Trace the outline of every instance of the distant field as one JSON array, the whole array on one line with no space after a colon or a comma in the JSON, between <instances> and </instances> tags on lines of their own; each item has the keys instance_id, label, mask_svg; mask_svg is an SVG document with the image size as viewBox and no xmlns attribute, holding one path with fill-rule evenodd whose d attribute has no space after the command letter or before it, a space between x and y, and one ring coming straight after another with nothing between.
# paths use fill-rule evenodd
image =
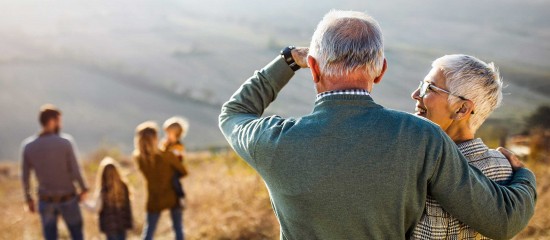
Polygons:
<instances>
[{"instance_id":1,"label":"distant field","mask_svg":"<svg viewBox=\"0 0 550 240\"><path fill-rule=\"evenodd\" d=\"M271 207L268 194L264 184L260 177L245 163L232 153L223 153L215 154L207 152L189 154L187 164L191 174L183 181L188 195L187 207L184 218L184 222L186 237L191 240L208 239L247 239L251 240L272 239L279 239L279 226ZM23 196L20 184L18 166L12 163L5 163L0 166L0 207L3 211L3 216L0 220L0 239L17 239L32 240L40 238L40 223L37 215L32 215L23 211ZM103 156L110 155L121 161L130 184L132 191L132 201L134 216L134 227L129 233L129 239L138 239L144 219L144 207L145 195L142 177L135 169L132 163L116 149L101 149L87 157L83 165L89 183L93 185L98 162ZM545 239L550 238L550 218L547 214L550 210L550 167L546 165L530 166L536 173L539 195L534 217L527 228L514 239ZM84 210L85 226L85 234L87 239L103 239L98 231L96 215ZM173 239L168 213L164 213L156 233L157 239ZM68 239L67 230L60 224L62 239Z\"/></svg>"},{"instance_id":2,"label":"distant field","mask_svg":"<svg viewBox=\"0 0 550 240\"><path fill-rule=\"evenodd\" d=\"M404 0L384 1L289 1L210 0L183 2L179 1L123 0L115 2L103 0L84 3L69 0L49 1L20 1L0 0L0 7L3 11L0 32L0 109L5 113L0 124L0 161L19 158L19 144L26 137L37 131L36 112L40 105L48 102L56 104L64 111L66 131L73 134L83 152L88 152L102 145L117 144L125 153L131 150L133 129L139 122L151 119L161 121L172 115L184 115L192 122L187 144L194 150L226 145L217 127L217 116L221 105L246 78L274 58L282 47L288 45L306 46L317 23L327 11L334 8L366 11L378 19L383 30L389 68L382 83L371 93L376 101L388 107L411 112L414 105L409 95L428 71L432 60L445 54L462 53L474 55L486 61L494 61L501 68L507 88L503 106L492 117L500 119L521 119L542 104L550 105L550 34L548 9L550 5L547 1L529 0L520 2L507 0L444 2L433 0L414 2ZM266 113L287 116L299 116L311 112L315 93L307 70L301 70Z\"/></svg>"},{"instance_id":3,"label":"distant field","mask_svg":"<svg viewBox=\"0 0 550 240\"><path fill-rule=\"evenodd\" d=\"M38 127L36 113L39 106L47 102L56 104L63 110L65 118L65 130L74 136L82 151L88 152L102 145L116 144L128 153L131 149L134 126L145 120L155 120L161 122L173 115L182 115L190 120L191 126L187 142L191 149L205 149L226 144L217 127L217 118L221 105L253 71L272 59L273 51L266 51L250 59L260 63L241 67L242 71L238 73L227 73L227 76L241 76L203 80L211 83L212 88L192 88L180 90L176 87L166 86L152 78L130 71L117 69L113 66L99 66L54 60L47 62L38 62L18 61L0 64L0 109L6 112L10 112L0 124L1 135L0 160L11 159L18 159L21 141L37 131ZM387 107L412 112L415 104L409 96L428 70L431 60L435 57L429 53L422 54L418 53L405 54L410 50L389 48L387 55L390 62L390 69L386 77L380 85L376 86L372 94L376 101ZM537 83L538 88L543 89L550 85L538 75L531 75L520 72L513 74L502 71L507 86L502 107L493 113L492 118L508 119L522 119L540 105L550 105L550 96L531 89L507 76L523 76L526 82L533 81ZM283 90L275 103L265 113L285 116L299 116L310 113L313 103L315 93L307 70L302 70ZM419 69L418 65L426 66Z\"/></svg>"}]
</instances>

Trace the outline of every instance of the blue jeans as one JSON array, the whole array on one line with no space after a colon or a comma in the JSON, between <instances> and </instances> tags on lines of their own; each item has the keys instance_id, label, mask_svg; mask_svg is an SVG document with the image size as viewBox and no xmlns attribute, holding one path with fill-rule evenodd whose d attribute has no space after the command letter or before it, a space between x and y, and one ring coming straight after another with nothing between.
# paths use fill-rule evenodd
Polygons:
<instances>
[{"instance_id":1,"label":"blue jeans","mask_svg":"<svg viewBox=\"0 0 550 240\"><path fill-rule=\"evenodd\" d=\"M181 207L176 207L171 209L170 210L170 217L171 215L173 229L175 233L175 240L184 240L183 227L183 211ZM147 240L152 240L158 221L160 217L160 212L156 213L152 213L148 212L146 215L146 222L143 228L142 239Z\"/></svg>"},{"instance_id":2,"label":"blue jeans","mask_svg":"<svg viewBox=\"0 0 550 240\"><path fill-rule=\"evenodd\" d=\"M107 240L125 240L126 238L126 233L127 232L123 231L119 233L107 233L106 236Z\"/></svg>"},{"instance_id":3,"label":"blue jeans","mask_svg":"<svg viewBox=\"0 0 550 240\"><path fill-rule=\"evenodd\" d=\"M48 202L40 201L38 206L42 224L44 238L47 240L55 240L58 238L57 219L60 214L65 222L73 240L84 240L83 231L83 223L78 201L77 197L74 198L67 201L58 203L54 202Z\"/></svg>"}]
</instances>

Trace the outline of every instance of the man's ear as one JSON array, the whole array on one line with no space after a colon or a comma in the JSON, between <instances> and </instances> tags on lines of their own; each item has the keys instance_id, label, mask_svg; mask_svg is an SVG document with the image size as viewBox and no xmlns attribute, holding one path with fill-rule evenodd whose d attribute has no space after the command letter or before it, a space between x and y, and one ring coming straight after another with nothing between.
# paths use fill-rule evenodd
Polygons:
<instances>
[{"instance_id":1,"label":"man's ear","mask_svg":"<svg viewBox=\"0 0 550 240\"><path fill-rule=\"evenodd\" d=\"M474 103L470 100L461 100L460 103L461 104L459 109L455 112L454 117L454 119L459 120L464 118L474 113Z\"/></svg>"},{"instance_id":2,"label":"man's ear","mask_svg":"<svg viewBox=\"0 0 550 240\"><path fill-rule=\"evenodd\" d=\"M320 71L319 66L316 60L312 56L308 55L307 59L308 63L308 65L310 68L312 75L312 76L314 83L318 83L320 80Z\"/></svg>"},{"instance_id":3,"label":"man's ear","mask_svg":"<svg viewBox=\"0 0 550 240\"><path fill-rule=\"evenodd\" d=\"M380 75L374 78L374 83L377 84L381 81L387 69L387 62L385 58L384 58L382 71L381 71Z\"/></svg>"}]
</instances>

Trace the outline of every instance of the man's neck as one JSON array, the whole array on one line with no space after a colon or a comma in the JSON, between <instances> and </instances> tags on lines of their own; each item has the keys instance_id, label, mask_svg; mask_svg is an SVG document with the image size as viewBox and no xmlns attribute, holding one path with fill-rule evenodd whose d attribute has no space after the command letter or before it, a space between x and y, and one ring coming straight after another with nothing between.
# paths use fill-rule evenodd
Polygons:
<instances>
[{"instance_id":1,"label":"man's neck","mask_svg":"<svg viewBox=\"0 0 550 240\"><path fill-rule=\"evenodd\" d=\"M372 90L374 80L370 77L368 75L356 73L352 73L347 76L335 77L322 77L320 81L316 85L317 93L321 93L329 91L334 91L356 89L362 89L368 91L369 93L373 91Z\"/></svg>"},{"instance_id":2,"label":"man's neck","mask_svg":"<svg viewBox=\"0 0 550 240\"><path fill-rule=\"evenodd\" d=\"M43 129L40 133L40 136L43 136L53 134L58 134L56 131L47 129Z\"/></svg>"}]
</instances>

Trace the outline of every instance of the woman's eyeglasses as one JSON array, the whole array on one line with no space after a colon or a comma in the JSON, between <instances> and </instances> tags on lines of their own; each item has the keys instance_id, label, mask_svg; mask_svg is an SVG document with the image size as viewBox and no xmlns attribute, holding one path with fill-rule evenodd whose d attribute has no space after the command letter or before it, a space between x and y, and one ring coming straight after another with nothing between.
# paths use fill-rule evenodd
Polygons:
<instances>
[{"instance_id":1,"label":"woman's eyeglasses","mask_svg":"<svg viewBox=\"0 0 550 240\"><path fill-rule=\"evenodd\" d=\"M453 94L447 90L440 88L436 86L431 83L423 81L421 81L419 87L420 90L419 95L420 98L423 98L426 94L428 90L428 89L434 91L434 89L448 94L454 96L455 96L463 100L468 100L464 97Z\"/></svg>"},{"instance_id":2,"label":"woman's eyeglasses","mask_svg":"<svg viewBox=\"0 0 550 240\"><path fill-rule=\"evenodd\" d=\"M419 92L419 97L422 98L426 95L427 91L430 90L434 91L434 89L438 91L443 92L448 94L459 98L462 100L468 100L467 98L453 94L447 90L440 88L436 86L431 83L423 81L421 81L419 87L420 91ZM474 114L474 111L472 110L471 114Z\"/></svg>"}]
</instances>

